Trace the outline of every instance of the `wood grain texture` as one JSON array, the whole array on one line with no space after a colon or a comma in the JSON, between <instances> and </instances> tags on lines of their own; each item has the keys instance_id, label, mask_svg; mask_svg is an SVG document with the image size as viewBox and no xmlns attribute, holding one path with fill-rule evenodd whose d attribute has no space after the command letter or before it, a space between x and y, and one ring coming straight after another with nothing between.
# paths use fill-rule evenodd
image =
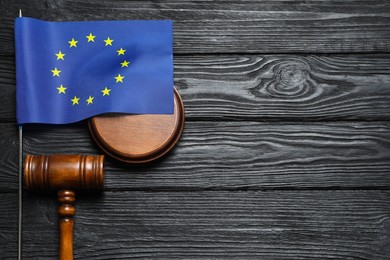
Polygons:
<instances>
[{"instance_id":1,"label":"wood grain texture","mask_svg":"<svg viewBox=\"0 0 390 260\"><path fill-rule=\"evenodd\" d=\"M20 7L24 15L54 21L129 19L174 19L175 82L186 106L187 122L183 138L169 156L154 164L142 167L131 167L109 159L106 164L106 192L100 196L82 196L77 198L75 226L75 259L230 259L390 259L390 53L390 2L386 0L342 0L190 1L126 1L22 0L18 1L0 1L0 220L0 259L17 259L17 127L15 123L15 83L13 25ZM24 197L24 237L23 250L25 259L56 259L58 255L58 229L57 204L55 196L41 196L25 192ZM38 154L66 153L97 154L101 153L92 141L85 122L67 126L29 126L25 128L24 152Z\"/></svg>"},{"instance_id":2,"label":"wood grain texture","mask_svg":"<svg viewBox=\"0 0 390 260\"><path fill-rule=\"evenodd\" d=\"M94 0L82 3L72 0L36 0L32 1L0 1L0 14L3 33L0 36L2 47L0 53L13 53L13 22L21 7L23 11L23 15L53 21L96 20L141 19L174 19L174 49L176 54L181 53L283 53L300 52L309 53L382 52L390 50L390 3L386 0L359 1L351 0L344 1L312 0L286 1L282 0L274 1L166 1L162 2L150 1L102 1Z\"/></svg>"},{"instance_id":3,"label":"wood grain texture","mask_svg":"<svg viewBox=\"0 0 390 260\"><path fill-rule=\"evenodd\" d=\"M2 190L0 188L0 251L0 258L4 260L8 259L9 260L17 258L17 243L18 221L18 195L15 193L2 193Z\"/></svg>"},{"instance_id":4,"label":"wood grain texture","mask_svg":"<svg viewBox=\"0 0 390 260\"><path fill-rule=\"evenodd\" d=\"M18 186L18 154L19 145L17 127L15 124L0 124L0 187L0 192L7 191L16 190Z\"/></svg>"},{"instance_id":5,"label":"wood grain texture","mask_svg":"<svg viewBox=\"0 0 390 260\"><path fill-rule=\"evenodd\" d=\"M1 93L0 98L0 121L16 121L16 97L15 65L14 56L0 56L0 89Z\"/></svg>"},{"instance_id":6,"label":"wood grain texture","mask_svg":"<svg viewBox=\"0 0 390 260\"><path fill-rule=\"evenodd\" d=\"M186 112L186 120L300 120L310 121L329 120L389 120L390 114L390 54L372 55L310 55L306 56L290 55L236 55L175 57L175 83L184 101ZM15 99L14 62L12 56L4 56L0 61L0 89L2 93L0 100L3 105L0 111L0 121L11 122L15 121Z\"/></svg>"},{"instance_id":7,"label":"wood grain texture","mask_svg":"<svg viewBox=\"0 0 390 260\"><path fill-rule=\"evenodd\" d=\"M336 120L350 119L367 120L387 120L390 115L390 88L388 83L390 79L390 55L367 55L319 56L313 55L305 56L289 55L233 56L227 56L180 58L175 59L175 81L183 97L187 113L187 118L206 119L234 119L261 120L267 119L286 120Z\"/></svg>"},{"instance_id":8,"label":"wood grain texture","mask_svg":"<svg viewBox=\"0 0 390 260\"><path fill-rule=\"evenodd\" d=\"M130 167L107 158L105 166L106 190L160 190L247 189L344 188L377 188L388 189L390 181L390 122L287 123L227 122L188 122L181 140L178 145L169 156L152 165L141 167ZM66 153L99 154L84 124L62 127L49 127L45 126L25 128L25 152L35 154ZM17 166L15 161L4 161L5 176L13 176L16 181ZM1 188L15 190L15 186L9 185ZM16 147L11 151L6 152L11 154L16 153Z\"/></svg>"},{"instance_id":9,"label":"wood grain texture","mask_svg":"<svg viewBox=\"0 0 390 260\"><path fill-rule=\"evenodd\" d=\"M75 259L128 259L132 258L165 259L319 259L390 259L390 191L279 191L261 192L255 191L227 192L106 192L103 196L79 198L76 206L78 214L75 218L74 249ZM57 255L57 223L55 198L40 197L26 194L24 213L25 224L24 235L24 254L27 259L54 259Z\"/></svg>"}]
</instances>

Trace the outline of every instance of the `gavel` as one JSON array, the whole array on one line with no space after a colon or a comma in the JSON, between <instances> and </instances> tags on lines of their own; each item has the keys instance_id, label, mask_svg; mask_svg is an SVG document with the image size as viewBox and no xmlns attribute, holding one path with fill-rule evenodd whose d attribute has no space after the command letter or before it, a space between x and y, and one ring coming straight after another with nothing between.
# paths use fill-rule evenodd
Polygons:
<instances>
[{"instance_id":1,"label":"gavel","mask_svg":"<svg viewBox=\"0 0 390 260\"><path fill-rule=\"evenodd\" d=\"M60 237L60 241L59 246L60 250L59 257L60 260L73 260L73 230L75 210L74 204L75 200L75 192L95 192L102 191L104 187L103 165L104 155L95 156L87 155L57 155L41 156L27 155L25 160L24 175L24 181L27 189L34 192L47 193L57 192L58 200L60 204L58 208Z\"/></svg>"}]
</instances>

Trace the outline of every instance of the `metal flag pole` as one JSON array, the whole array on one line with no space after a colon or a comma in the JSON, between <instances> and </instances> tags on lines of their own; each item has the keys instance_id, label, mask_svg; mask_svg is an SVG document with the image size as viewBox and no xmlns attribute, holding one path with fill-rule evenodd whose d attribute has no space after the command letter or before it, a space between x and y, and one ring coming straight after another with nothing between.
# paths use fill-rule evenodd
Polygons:
<instances>
[{"instance_id":1,"label":"metal flag pole","mask_svg":"<svg viewBox=\"0 0 390 260\"><path fill-rule=\"evenodd\" d=\"M22 195L22 177L23 157L23 128L20 124L19 129L19 189L19 204L18 225L18 259L21 260L22 258L22 207L22 200L23 202Z\"/></svg>"},{"instance_id":2,"label":"metal flag pole","mask_svg":"<svg viewBox=\"0 0 390 260\"><path fill-rule=\"evenodd\" d=\"M22 223L23 211L22 213L23 207L23 200L22 185L23 179L22 181L23 155L23 129L22 125L19 125L19 162L18 175L19 173L18 188L19 207L18 214L18 260L22 260ZM19 13L19 17L22 17L22 11L20 8Z\"/></svg>"}]
</instances>

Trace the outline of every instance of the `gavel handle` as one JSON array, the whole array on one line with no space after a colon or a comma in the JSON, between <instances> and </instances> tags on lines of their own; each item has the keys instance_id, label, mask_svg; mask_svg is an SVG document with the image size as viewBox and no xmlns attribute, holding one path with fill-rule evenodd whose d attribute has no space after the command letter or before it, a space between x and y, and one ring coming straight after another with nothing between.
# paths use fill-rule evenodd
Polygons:
<instances>
[{"instance_id":1,"label":"gavel handle","mask_svg":"<svg viewBox=\"0 0 390 260\"><path fill-rule=\"evenodd\" d=\"M60 238L60 251L59 260L73 260L73 229L74 221L73 217L75 213L75 209L74 205L75 199L75 193L70 190L60 190L58 193L58 200L60 204L58 208L58 214L60 218L59 220Z\"/></svg>"}]
</instances>

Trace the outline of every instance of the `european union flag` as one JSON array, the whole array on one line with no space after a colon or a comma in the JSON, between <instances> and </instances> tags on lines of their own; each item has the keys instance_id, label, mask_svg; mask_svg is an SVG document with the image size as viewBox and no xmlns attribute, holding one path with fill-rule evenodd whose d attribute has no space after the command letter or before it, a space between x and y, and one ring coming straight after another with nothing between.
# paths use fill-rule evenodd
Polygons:
<instances>
[{"instance_id":1,"label":"european union flag","mask_svg":"<svg viewBox=\"0 0 390 260\"><path fill-rule=\"evenodd\" d=\"M15 25L17 100L17 119L19 124L34 123L64 124L79 121L92 116L104 113L113 112L139 114L173 114L173 64L172 41L172 21L108 21L74 22L49 22L28 18L16 18Z\"/></svg>"}]
</instances>

